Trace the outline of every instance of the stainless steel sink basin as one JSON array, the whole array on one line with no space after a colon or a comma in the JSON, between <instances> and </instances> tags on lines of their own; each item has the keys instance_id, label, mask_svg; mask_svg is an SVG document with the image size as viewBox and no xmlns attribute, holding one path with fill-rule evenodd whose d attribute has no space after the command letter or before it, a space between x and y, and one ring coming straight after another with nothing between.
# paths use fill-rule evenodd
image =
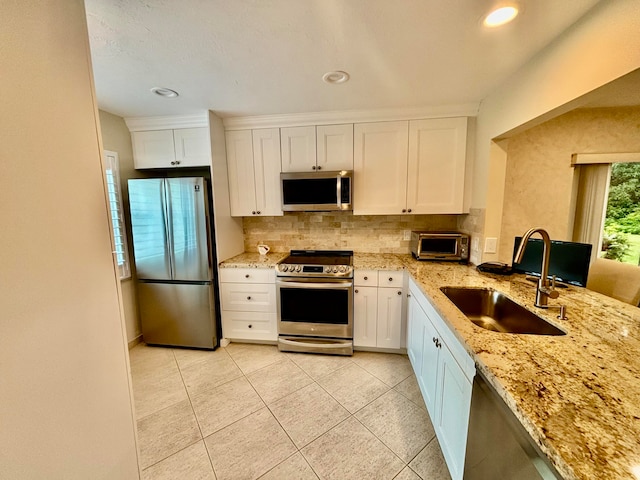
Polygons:
<instances>
[{"instance_id":1,"label":"stainless steel sink basin","mask_svg":"<svg viewBox=\"0 0 640 480\"><path fill-rule=\"evenodd\" d=\"M442 287L441 291L475 324L487 330L506 333L545 335L565 335L566 333L530 311L519 305L500 292L489 288L457 287Z\"/></svg>"}]
</instances>

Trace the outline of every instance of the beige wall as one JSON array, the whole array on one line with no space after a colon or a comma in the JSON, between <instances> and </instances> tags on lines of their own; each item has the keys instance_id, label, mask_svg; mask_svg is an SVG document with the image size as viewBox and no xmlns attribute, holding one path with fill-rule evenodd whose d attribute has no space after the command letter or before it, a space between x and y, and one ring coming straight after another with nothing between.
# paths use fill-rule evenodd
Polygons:
<instances>
[{"instance_id":1,"label":"beige wall","mask_svg":"<svg viewBox=\"0 0 640 480\"><path fill-rule=\"evenodd\" d=\"M0 92L0 159L0 220L3 226L0 235L0 475L4 479L130 479L139 477L125 333L113 254L100 154L101 149L91 73L86 18L82 0L47 1L24 0L17 2L3 2L0 34L2 85Z\"/></svg>"},{"instance_id":2,"label":"beige wall","mask_svg":"<svg viewBox=\"0 0 640 480\"><path fill-rule=\"evenodd\" d=\"M138 312L135 279L135 266L132 253L133 247L131 232L127 179L132 178L138 178L142 176L134 169L132 146L130 133L123 118L101 110L99 114L100 125L104 149L118 152L120 176L125 215L125 227L127 231L127 236L131 265L132 277L121 281L127 336L128 341L132 342L141 336L141 327Z\"/></svg>"},{"instance_id":3,"label":"beige wall","mask_svg":"<svg viewBox=\"0 0 640 480\"><path fill-rule=\"evenodd\" d=\"M514 237L523 234L529 227L538 226L547 229L553 239L571 240L574 210L573 201L574 169L571 165L571 155L575 153L611 153L640 152L640 111L640 107L587 109L579 109L553 119L510 138L507 149L506 176L504 194L505 198L501 228L502 234L500 241L500 261L510 262Z\"/></svg>"},{"instance_id":4,"label":"beige wall","mask_svg":"<svg viewBox=\"0 0 640 480\"><path fill-rule=\"evenodd\" d=\"M348 212L319 212L317 213L287 213L281 217L244 217L245 251L255 252L257 244L262 243L269 245L274 252L287 252L291 249L347 249L362 253L410 253L409 240L403 240L403 231L408 230L457 230L457 215L407 215L385 216L355 216Z\"/></svg>"},{"instance_id":5,"label":"beige wall","mask_svg":"<svg viewBox=\"0 0 640 480\"><path fill-rule=\"evenodd\" d=\"M492 148L492 140L516 129L531 126L571 110L579 104L579 97L640 67L640 18L638 0L617 0L598 3L591 11L482 101L478 117L472 207L481 208L486 206L485 237L501 237L499 229L501 223L502 203L498 201L504 186L504 171L499 170L506 165L500 149ZM492 260L494 256L484 254L482 260Z\"/></svg>"}]
</instances>

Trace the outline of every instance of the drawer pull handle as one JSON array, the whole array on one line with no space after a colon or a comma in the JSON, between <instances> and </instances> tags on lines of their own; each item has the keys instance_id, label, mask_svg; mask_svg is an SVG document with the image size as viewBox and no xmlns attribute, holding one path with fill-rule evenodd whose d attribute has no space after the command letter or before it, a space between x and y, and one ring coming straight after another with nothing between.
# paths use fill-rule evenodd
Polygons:
<instances>
[{"instance_id":1,"label":"drawer pull handle","mask_svg":"<svg viewBox=\"0 0 640 480\"><path fill-rule=\"evenodd\" d=\"M252 328L252 324L250 324L249 323L248 328Z\"/></svg>"},{"instance_id":2,"label":"drawer pull handle","mask_svg":"<svg viewBox=\"0 0 640 480\"><path fill-rule=\"evenodd\" d=\"M389 277L389 280L390 282L393 281L393 277Z\"/></svg>"},{"instance_id":3,"label":"drawer pull handle","mask_svg":"<svg viewBox=\"0 0 640 480\"><path fill-rule=\"evenodd\" d=\"M356 294L360 292L358 291L360 290L356 289L354 291Z\"/></svg>"},{"instance_id":4,"label":"drawer pull handle","mask_svg":"<svg viewBox=\"0 0 640 480\"><path fill-rule=\"evenodd\" d=\"M251 296L247 296L247 300L251 300Z\"/></svg>"},{"instance_id":5,"label":"drawer pull handle","mask_svg":"<svg viewBox=\"0 0 640 480\"><path fill-rule=\"evenodd\" d=\"M368 277L366 276L364 276L364 280L367 281L368 279Z\"/></svg>"},{"instance_id":6,"label":"drawer pull handle","mask_svg":"<svg viewBox=\"0 0 640 480\"><path fill-rule=\"evenodd\" d=\"M243 277L245 278L249 278L249 274L248 273Z\"/></svg>"},{"instance_id":7,"label":"drawer pull handle","mask_svg":"<svg viewBox=\"0 0 640 480\"><path fill-rule=\"evenodd\" d=\"M403 294L401 293L403 292L399 291L397 293L399 296Z\"/></svg>"}]
</instances>

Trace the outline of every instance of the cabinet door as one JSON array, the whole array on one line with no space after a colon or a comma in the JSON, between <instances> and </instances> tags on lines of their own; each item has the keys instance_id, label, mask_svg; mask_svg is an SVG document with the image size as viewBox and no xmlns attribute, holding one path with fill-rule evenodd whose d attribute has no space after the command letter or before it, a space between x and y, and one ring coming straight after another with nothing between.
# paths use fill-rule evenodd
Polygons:
<instances>
[{"instance_id":1,"label":"cabinet door","mask_svg":"<svg viewBox=\"0 0 640 480\"><path fill-rule=\"evenodd\" d=\"M316 131L315 126L310 126L306 127L297 127L281 128L280 131L281 138L282 172L304 172L316 170Z\"/></svg>"},{"instance_id":2,"label":"cabinet door","mask_svg":"<svg viewBox=\"0 0 640 480\"><path fill-rule=\"evenodd\" d=\"M255 182L254 177L252 132L249 130L242 130L240 131L230 131L226 132L226 141L227 163L229 176L230 206L232 216L248 216L255 215L256 209Z\"/></svg>"},{"instance_id":3,"label":"cabinet door","mask_svg":"<svg viewBox=\"0 0 640 480\"><path fill-rule=\"evenodd\" d=\"M179 129L173 130L176 166L182 167L203 166L211 166L211 149L209 137L209 129L205 127L199 128Z\"/></svg>"},{"instance_id":4,"label":"cabinet door","mask_svg":"<svg viewBox=\"0 0 640 480\"><path fill-rule=\"evenodd\" d=\"M142 131L132 132L132 143L134 159L134 165L136 169L159 168L170 168L175 160L174 138L172 130L158 130L154 131Z\"/></svg>"},{"instance_id":5,"label":"cabinet door","mask_svg":"<svg viewBox=\"0 0 640 480\"><path fill-rule=\"evenodd\" d=\"M283 216L282 206L280 180L280 136L278 127L270 129L263 129L253 130L252 134L253 142L253 160L255 180L255 184L256 214L268 216Z\"/></svg>"},{"instance_id":6,"label":"cabinet door","mask_svg":"<svg viewBox=\"0 0 640 480\"><path fill-rule=\"evenodd\" d=\"M408 121L403 121L354 124L354 193L353 198L355 215L372 214L399 214L406 213L407 158L408 148Z\"/></svg>"},{"instance_id":7,"label":"cabinet door","mask_svg":"<svg viewBox=\"0 0 640 480\"><path fill-rule=\"evenodd\" d=\"M415 214L446 214L463 213L464 206L467 122L465 117L411 121L409 128L409 144L407 194L407 207Z\"/></svg>"},{"instance_id":8,"label":"cabinet door","mask_svg":"<svg viewBox=\"0 0 640 480\"><path fill-rule=\"evenodd\" d=\"M464 468L472 389L472 384L458 365L445 343L440 348L438 390L436 402L436 418L432 417L435 429L448 467L453 480L462 479Z\"/></svg>"},{"instance_id":9,"label":"cabinet door","mask_svg":"<svg viewBox=\"0 0 640 480\"><path fill-rule=\"evenodd\" d=\"M429 413L432 420L436 418L436 395L438 384L438 362L439 354L441 349L437 347L437 342L433 339L438 339L438 333L430 320L425 313L425 321L423 333L423 351L421 373L417 379L420 387Z\"/></svg>"},{"instance_id":10,"label":"cabinet door","mask_svg":"<svg viewBox=\"0 0 640 480\"><path fill-rule=\"evenodd\" d=\"M317 144L317 170L332 171L349 170L353 170L353 124L343 124L339 125L316 126Z\"/></svg>"},{"instance_id":11,"label":"cabinet door","mask_svg":"<svg viewBox=\"0 0 640 480\"><path fill-rule=\"evenodd\" d=\"M426 316L412 294L408 300L407 325L407 353L417 379L421 377L423 346L425 322L427 321Z\"/></svg>"},{"instance_id":12,"label":"cabinet door","mask_svg":"<svg viewBox=\"0 0 640 480\"><path fill-rule=\"evenodd\" d=\"M376 347L377 335L378 301L378 289L375 287L356 287L354 291L354 346L361 347Z\"/></svg>"},{"instance_id":13,"label":"cabinet door","mask_svg":"<svg viewBox=\"0 0 640 480\"><path fill-rule=\"evenodd\" d=\"M377 346L383 348L399 349L401 345L402 325L402 314L403 292L401 288L378 288L378 311L377 334Z\"/></svg>"}]
</instances>

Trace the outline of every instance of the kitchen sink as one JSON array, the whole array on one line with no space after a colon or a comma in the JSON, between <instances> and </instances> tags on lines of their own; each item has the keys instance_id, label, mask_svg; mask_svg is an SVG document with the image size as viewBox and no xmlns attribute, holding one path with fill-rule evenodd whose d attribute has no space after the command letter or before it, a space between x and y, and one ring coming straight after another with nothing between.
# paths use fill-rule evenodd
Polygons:
<instances>
[{"instance_id":1,"label":"kitchen sink","mask_svg":"<svg viewBox=\"0 0 640 480\"><path fill-rule=\"evenodd\" d=\"M441 291L475 324L487 330L505 333L542 335L564 335L567 333L516 303L500 292L490 288L456 287L442 287Z\"/></svg>"}]
</instances>

